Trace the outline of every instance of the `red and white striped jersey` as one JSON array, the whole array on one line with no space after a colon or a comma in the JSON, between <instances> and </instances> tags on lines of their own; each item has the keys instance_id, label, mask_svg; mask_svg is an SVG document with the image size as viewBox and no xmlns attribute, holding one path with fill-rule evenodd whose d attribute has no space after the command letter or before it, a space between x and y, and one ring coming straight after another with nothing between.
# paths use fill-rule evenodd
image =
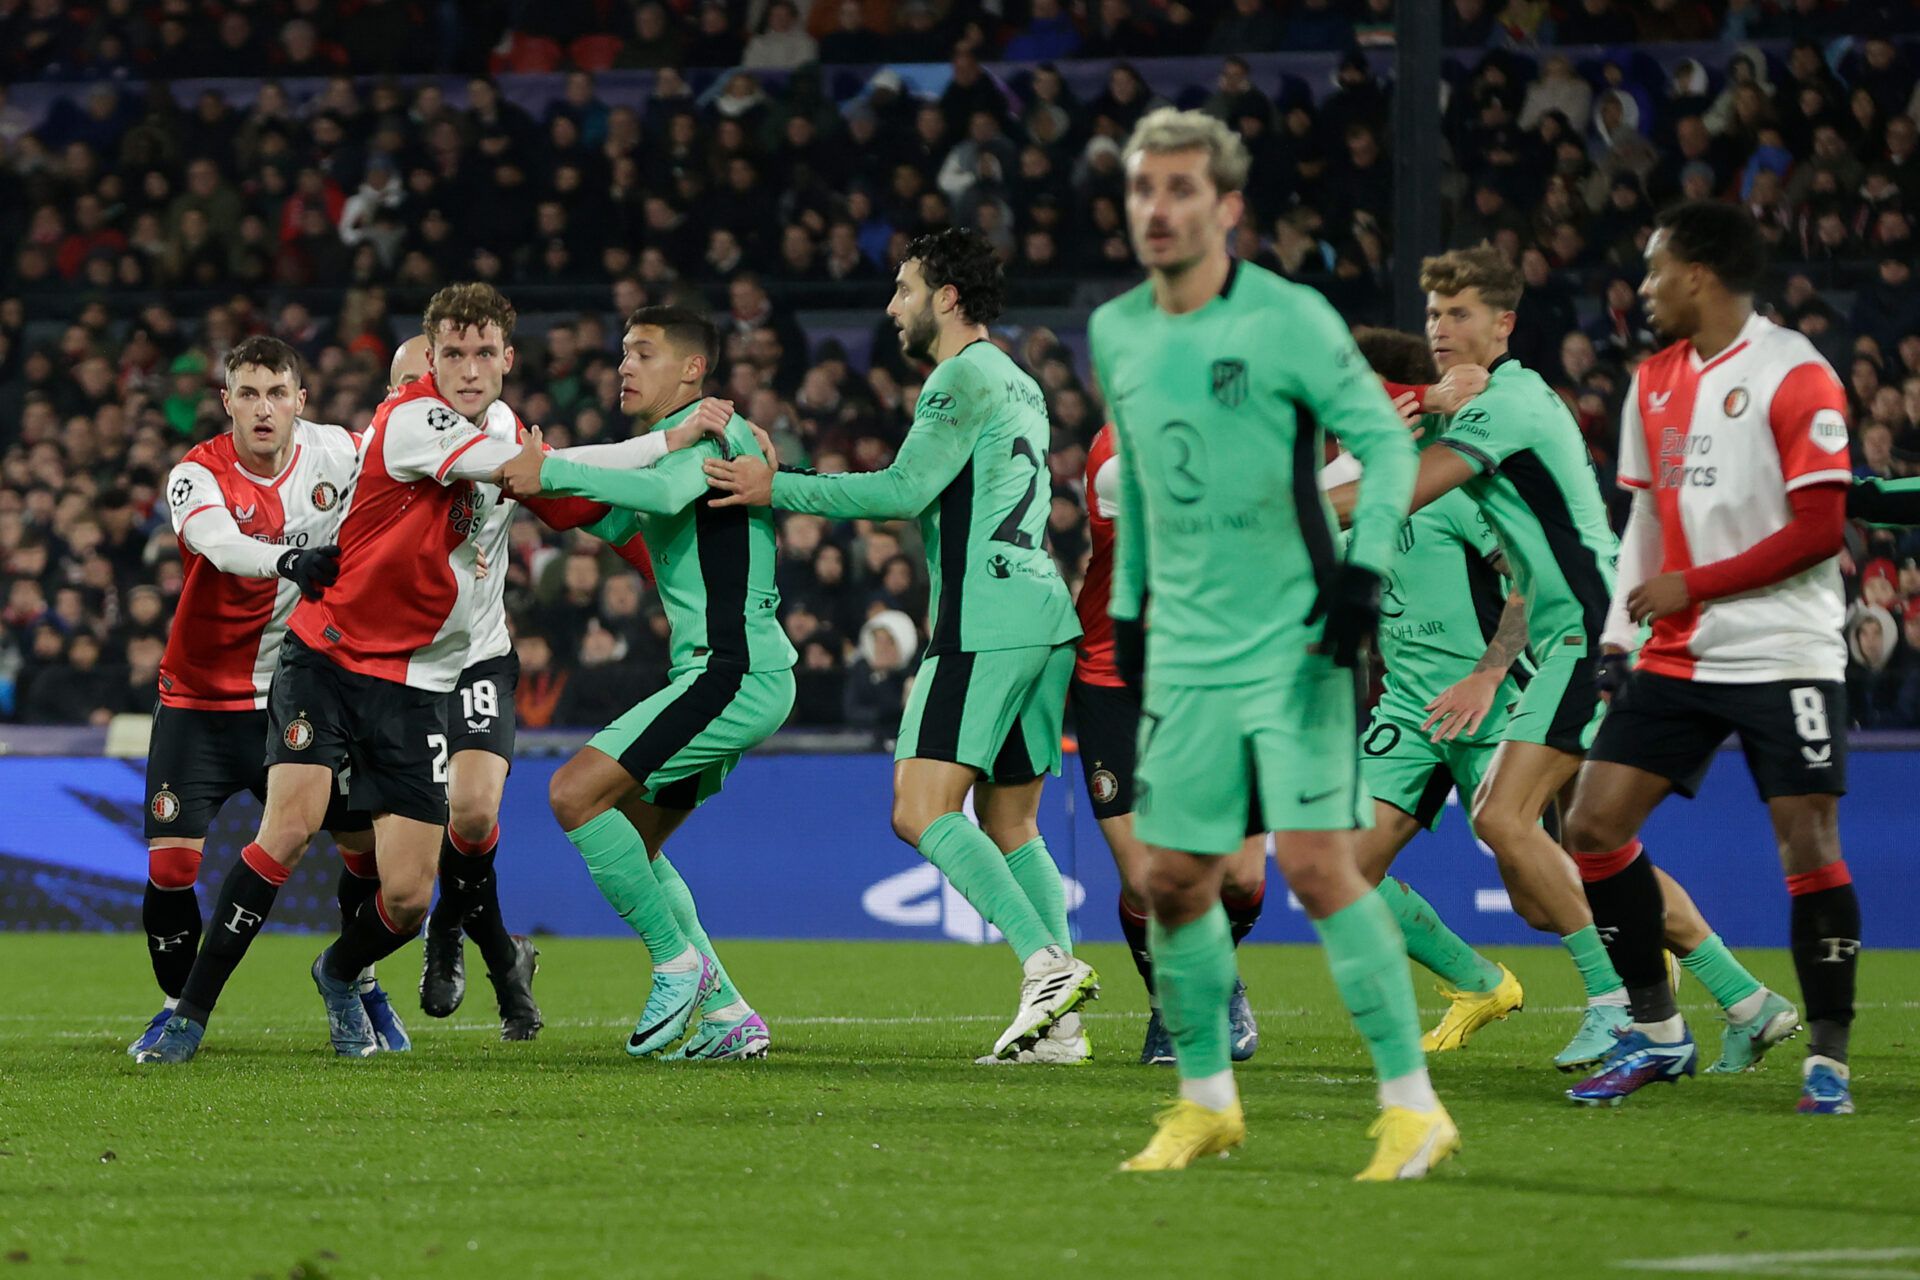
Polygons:
<instances>
[{"instance_id":1,"label":"red and white striped jersey","mask_svg":"<svg viewBox=\"0 0 1920 1280\"><path fill-rule=\"evenodd\" d=\"M1088 453L1085 484L1091 548L1087 568L1076 603L1083 634L1077 646L1074 678L1088 684L1117 687L1123 684L1115 659L1112 621L1109 611L1114 552L1115 525L1119 496L1119 466L1113 425L1108 423L1096 435Z\"/></svg>"},{"instance_id":2,"label":"red and white striped jersey","mask_svg":"<svg viewBox=\"0 0 1920 1280\"><path fill-rule=\"evenodd\" d=\"M166 500L183 559L184 583L159 671L159 698L164 705L191 710L238 711L264 708L287 621L300 595L295 584L276 575L274 565L285 550L325 546L333 540L357 464L356 440L345 428L295 420L291 456L279 475L264 478L245 468L230 432L195 446L169 474Z\"/></svg>"},{"instance_id":3,"label":"red and white striped jersey","mask_svg":"<svg viewBox=\"0 0 1920 1280\"><path fill-rule=\"evenodd\" d=\"M1621 486L1653 494L1661 535L1660 572L1680 571L1734 557L1786 526L1792 516L1787 493L1807 485L1851 483L1845 392L1831 368L1804 336L1755 315L1726 350L1703 362L1689 340L1678 343L1649 358L1636 373L1622 414L1618 475ZM1753 683L1789 679L1844 680L1844 600L1836 556L1762 590L1695 605L1657 621L1639 659L1640 667L1670 677L1721 683Z\"/></svg>"},{"instance_id":4,"label":"red and white striped jersey","mask_svg":"<svg viewBox=\"0 0 1920 1280\"><path fill-rule=\"evenodd\" d=\"M430 376L401 387L382 404L360 442L360 471L340 526L340 578L320 601L300 601L288 624L303 642L348 670L434 692L453 690L467 661L476 587L476 537L486 510L474 483L494 473L517 453L518 445L488 435L444 401ZM504 562L495 562L489 572L505 574Z\"/></svg>"}]
</instances>

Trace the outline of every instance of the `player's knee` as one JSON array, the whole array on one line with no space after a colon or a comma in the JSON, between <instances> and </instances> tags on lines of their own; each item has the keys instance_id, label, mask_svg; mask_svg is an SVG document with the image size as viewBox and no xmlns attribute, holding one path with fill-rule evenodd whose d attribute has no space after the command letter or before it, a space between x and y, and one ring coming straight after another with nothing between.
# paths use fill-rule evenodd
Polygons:
<instances>
[{"instance_id":1,"label":"player's knee","mask_svg":"<svg viewBox=\"0 0 1920 1280\"><path fill-rule=\"evenodd\" d=\"M1606 851L1622 847L1632 836L1632 832L1618 821L1611 821L1594 805L1577 801L1566 817L1563 829L1564 847L1573 852Z\"/></svg>"},{"instance_id":2,"label":"player's knee","mask_svg":"<svg viewBox=\"0 0 1920 1280\"><path fill-rule=\"evenodd\" d=\"M1475 807L1472 817L1472 823L1475 834L1493 849L1497 857L1504 857L1508 851L1525 840L1530 826L1534 825L1505 804L1496 803L1489 799L1482 799Z\"/></svg>"},{"instance_id":3,"label":"player's knee","mask_svg":"<svg viewBox=\"0 0 1920 1280\"><path fill-rule=\"evenodd\" d=\"M557 770L550 782L549 791L550 808L563 830L572 831L592 820L608 807L600 802L600 797L582 770L571 761Z\"/></svg>"},{"instance_id":4,"label":"player's knee","mask_svg":"<svg viewBox=\"0 0 1920 1280\"><path fill-rule=\"evenodd\" d=\"M487 843L496 828L498 807L491 797L481 794L468 793L449 796L450 828L456 837L472 846Z\"/></svg>"},{"instance_id":5,"label":"player's knee","mask_svg":"<svg viewBox=\"0 0 1920 1280\"><path fill-rule=\"evenodd\" d=\"M917 847L928 828L948 811L937 803L923 796L910 794L904 795L897 794L894 799L891 816L892 827L897 837L907 844Z\"/></svg>"},{"instance_id":6,"label":"player's knee","mask_svg":"<svg viewBox=\"0 0 1920 1280\"><path fill-rule=\"evenodd\" d=\"M161 846L149 849L149 879L158 888L168 890L189 888L196 883L198 870L202 861L202 852L189 847L173 846Z\"/></svg>"},{"instance_id":7,"label":"player's knee","mask_svg":"<svg viewBox=\"0 0 1920 1280\"><path fill-rule=\"evenodd\" d=\"M430 878L411 878L391 887L383 883L379 893L386 920L391 928L400 933L410 933L419 928L431 905L432 895L432 882Z\"/></svg>"},{"instance_id":8,"label":"player's knee","mask_svg":"<svg viewBox=\"0 0 1920 1280\"><path fill-rule=\"evenodd\" d=\"M1348 880L1333 863L1325 859L1304 859L1287 868L1287 887L1306 912L1314 918L1324 918L1348 903L1341 900L1343 892L1351 887Z\"/></svg>"},{"instance_id":9,"label":"player's knee","mask_svg":"<svg viewBox=\"0 0 1920 1280\"><path fill-rule=\"evenodd\" d=\"M1182 924L1196 918L1211 906L1217 895L1204 892L1202 884L1182 868L1165 860L1157 860L1147 873L1146 882L1148 903L1155 918L1163 924Z\"/></svg>"}]
</instances>

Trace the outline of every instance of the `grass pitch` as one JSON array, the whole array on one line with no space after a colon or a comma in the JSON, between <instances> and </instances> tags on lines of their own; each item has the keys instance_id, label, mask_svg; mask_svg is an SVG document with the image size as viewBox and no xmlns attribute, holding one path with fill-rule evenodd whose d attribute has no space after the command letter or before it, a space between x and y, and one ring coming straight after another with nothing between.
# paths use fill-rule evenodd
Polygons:
<instances>
[{"instance_id":1,"label":"grass pitch","mask_svg":"<svg viewBox=\"0 0 1920 1280\"><path fill-rule=\"evenodd\" d=\"M15 935L0 939L11 998L0 1016L0 1276L326 1276L947 1277L1031 1272L1051 1276L1567 1276L1673 1274L1920 1276L1920 954L1868 954L1853 1058L1860 1114L1843 1119L1796 1116L1798 1042L1756 1074L1650 1089L1616 1112L1574 1108L1547 1062L1573 1028L1578 979L1563 955L1543 948L1501 952L1527 985L1529 1009L1432 1065L1466 1140L1463 1156L1426 1184L1356 1187L1374 1103L1366 1061L1315 950L1253 945L1241 953L1265 1043L1240 1074L1251 1138L1242 1152L1177 1175L1120 1175L1115 1164L1144 1143L1173 1073L1135 1065L1145 1002L1121 948L1087 947L1106 988L1090 1019L1098 1062L1083 1068L976 1067L1014 1007L1016 968L1004 949L925 944L725 944L722 954L776 1037L769 1061L711 1066L628 1060L622 1044L644 998L644 951L634 942L545 940L537 991L549 1024L535 1044L501 1045L491 1031L491 989L478 974L456 1019L436 1024L416 1010L417 945L381 966L418 1046L413 1053L349 1064L332 1059L308 969L317 940L265 936L231 984L199 1060L183 1069L136 1068L122 1051L156 1004L137 936ZM1682 995L1708 1061L1718 1049L1718 1024L1692 985ZM1746 956L1770 986L1796 991L1784 953Z\"/></svg>"}]
</instances>

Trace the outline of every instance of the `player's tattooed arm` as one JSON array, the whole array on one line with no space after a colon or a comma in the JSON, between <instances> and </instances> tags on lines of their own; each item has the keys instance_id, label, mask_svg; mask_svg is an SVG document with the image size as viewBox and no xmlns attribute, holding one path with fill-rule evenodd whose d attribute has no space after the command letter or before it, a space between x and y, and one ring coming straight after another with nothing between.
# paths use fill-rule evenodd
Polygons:
<instances>
[{"instance_id":1,"label":"player's tattooed arm","mask_svg":"<svg viewBox=\"0 0 1920 1280\"><path fill-rule=\"evenodd\" d=\"M1425 709L1430 713L1422 725L1434 742L1444 742L1477 731L1486 718L1511 666L1525 650L1527 639L1526 597L1516 592L1508 596L1493 638L1471 672L1428 703Z\"/></svg>"}]
</instances>

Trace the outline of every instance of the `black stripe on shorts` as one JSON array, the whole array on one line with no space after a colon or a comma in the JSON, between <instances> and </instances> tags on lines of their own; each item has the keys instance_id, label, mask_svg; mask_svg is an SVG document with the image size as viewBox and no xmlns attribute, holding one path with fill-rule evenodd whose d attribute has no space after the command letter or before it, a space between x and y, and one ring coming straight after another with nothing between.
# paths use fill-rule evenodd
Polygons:
<instances>
[{"instance_id":1,"label":"black stripe on shorts","mask_svg":"<svg viewBox=\"0 0 1920 1280\"><path fill-rule=\"evenodd\" d=\"M1455 781L1449 769L1444 765L1435 765L1416 804L1415 812L1411 816L1423 827L1430 826L1444 808L1447 796L1455 788Z\"/></svg>"},{"instance_id":2,"label":"black stripe on shorts","mask_svg":"<svg viewBox=\"0 0 1920 1280\"><path fill-rule=\"evenodd\" d=\"M738 667L708 667L671 703L665 707L620 756L620 763L633 778L643 784L720 716L740 691L745 672Z\"/></svg>"},{"instance_id":3,"label":"black stripe on shorts","mask_svg":"<svg viewBox=\"0 0 1920 1280\"><path fill-rule=\"evenodd\" d=\"M1578 659L1556 706L1546 737L1546 745L1569 754L1584 755L1587 749L1581 738L1600 700L1597 682L1597 658L1590 652L1583 652Z\"/></svg>"},{"instance_id":4,"label":"black stripe on shorts","mask_svg":"<svg viewBox=\"0 0 1920 1280\"><path fill-rule=\"evenodd\" d=\"M1027 749L1022 716L1016 716L1009 730L1007 737L993 763L989 776L992 782L1010 784L1028 782L1039 776L1039 769L1035 766Z\"/></svg>"},{"instance_id":5,"label":"black stripe on shorts","mask_svg":"<svg viewBox=\"0 0 1920 1280\"><path fill-rule=\"evenodd\" d=\"M914 757L952 762L956 759L964 714L976 657L975 652L954 652L937 656L922 713Z\"/></svg>"}]
</instances>

